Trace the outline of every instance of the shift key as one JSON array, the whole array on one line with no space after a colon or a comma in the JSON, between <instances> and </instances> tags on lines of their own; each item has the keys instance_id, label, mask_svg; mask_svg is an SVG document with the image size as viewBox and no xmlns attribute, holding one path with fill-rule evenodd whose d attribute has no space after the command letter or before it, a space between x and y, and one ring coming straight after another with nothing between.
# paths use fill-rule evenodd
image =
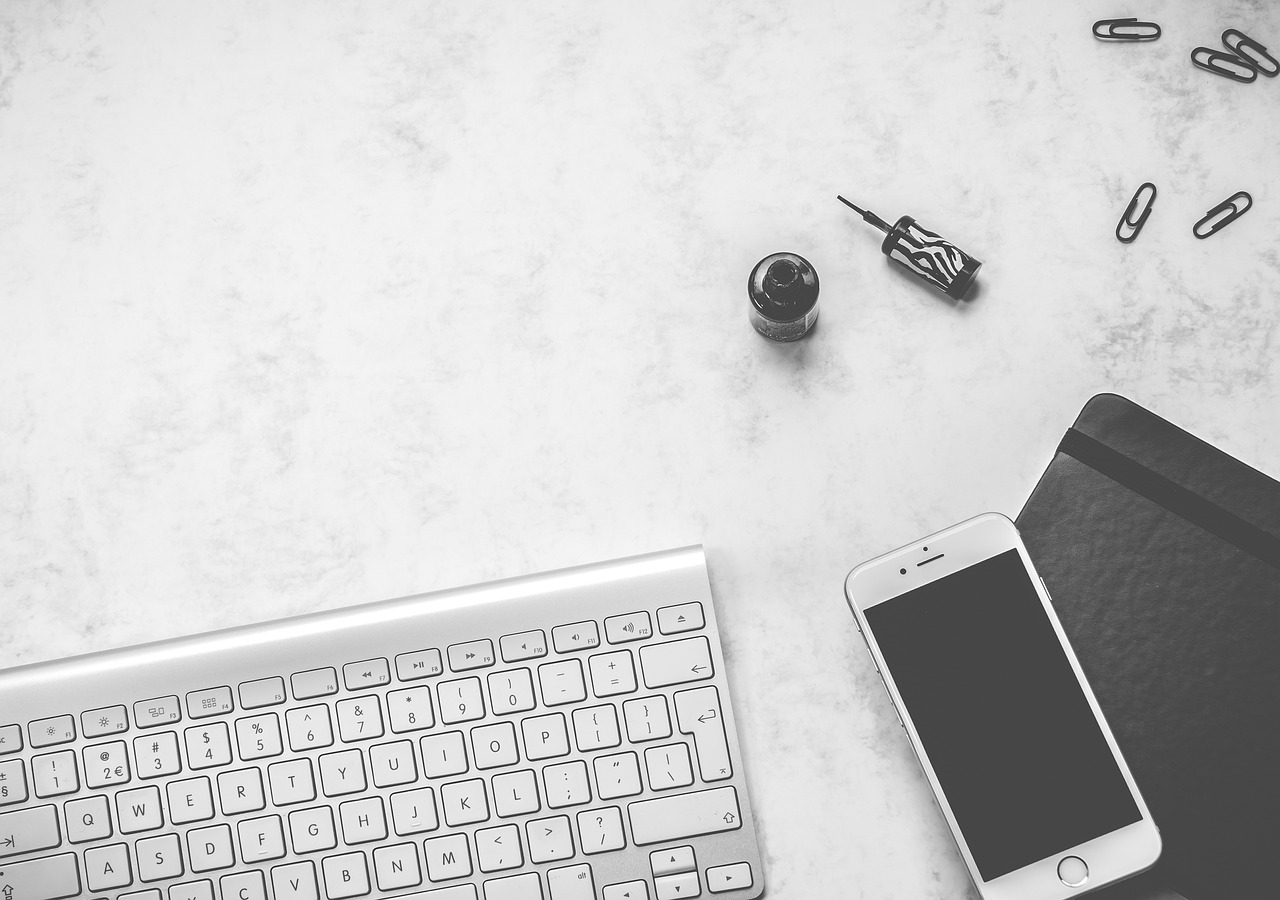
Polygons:
<instances>
[{"instance_id":1,"label":"shift key","mask_svg":"<svg viewBox=\"0 0 1280 900\"><path fill-rule=\"evenodd\" d=\"M56 900L77 895L81 892L75 853L68 853L55 856L19 862L0 864L0 881L4 882L4 895L12 900Z\"/></svg>"},{"instance_id":2,"label":"shift key","mask_svg":"<svg viewBox=\"0 0 1280 900\"><path fill-rule=\"evenodd\" d=\"M647 687L651 689L677 684L708 679L714 675L708 638L701 636L682 640L644 646L639 652L644 681Z\"/></svg>"},{"instance_id":3,"label":"shift key","mask_svg":"<svg viewBox=\"0 0 1280 900\"><path fill-rule=\"evenodd\" d=\"M630 803L628 808L634 842L637 846L682 839L741 828L741 815L735 787L723 787L715 789L664 797L657 799Z\"/></svg>"}]
</instances>

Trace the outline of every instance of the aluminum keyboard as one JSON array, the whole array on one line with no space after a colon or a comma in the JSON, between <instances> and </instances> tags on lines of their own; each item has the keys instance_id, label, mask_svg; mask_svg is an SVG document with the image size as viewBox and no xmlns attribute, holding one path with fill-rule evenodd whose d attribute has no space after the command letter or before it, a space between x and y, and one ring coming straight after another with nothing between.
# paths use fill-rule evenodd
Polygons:
<instances>
[{"instance_id":1,"label":"aluminum keyboard","mask_svg":"<svg viewBox=\"0 0 1280 900\"><path fill-rule=\"evenodd\" d=\"M0 900L112 897L121 900L341 900L358 897L405 897L422 900L752 900L763 895L763 875L703 552L694 547L0 671Z\"/></svg>"}]
</instances>

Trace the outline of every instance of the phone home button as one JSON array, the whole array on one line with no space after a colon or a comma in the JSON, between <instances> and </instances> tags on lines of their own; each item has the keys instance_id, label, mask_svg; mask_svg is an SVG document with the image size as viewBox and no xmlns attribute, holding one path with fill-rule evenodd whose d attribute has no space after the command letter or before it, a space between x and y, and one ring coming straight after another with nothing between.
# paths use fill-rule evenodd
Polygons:
<instances>
[{"instance_id":1,"label":"phone home button","mask_svg":"<svg viewBox=\"0 0 1280 900\"><path fill-rule=\"evenodd\" d=\"M1069 856L1062 859L1058 865L1057 872L1061 881L1069 887L1079 887L1085 884L1088 879L1088 866L1081 858L1074 856Z\"/></svg>"}]
</instances>

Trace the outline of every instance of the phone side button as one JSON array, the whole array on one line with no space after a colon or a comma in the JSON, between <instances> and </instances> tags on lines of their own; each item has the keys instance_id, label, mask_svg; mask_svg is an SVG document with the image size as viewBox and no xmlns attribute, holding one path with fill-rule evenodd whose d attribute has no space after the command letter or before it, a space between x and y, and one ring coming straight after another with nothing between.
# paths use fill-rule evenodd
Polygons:
<instances>
[{"instance_id":1,"label":"phone side button","mask_svg":"<svg viewBox=\"0 0 1280 900\"><path fill-rule=\"evenodd\" d=\"M1088 881L1088 866L1081 858L1074 856L1067 856L1060 861L1057 870L1060 880L1068 887L1080 887Z\"/></svg>"}]
</instances>

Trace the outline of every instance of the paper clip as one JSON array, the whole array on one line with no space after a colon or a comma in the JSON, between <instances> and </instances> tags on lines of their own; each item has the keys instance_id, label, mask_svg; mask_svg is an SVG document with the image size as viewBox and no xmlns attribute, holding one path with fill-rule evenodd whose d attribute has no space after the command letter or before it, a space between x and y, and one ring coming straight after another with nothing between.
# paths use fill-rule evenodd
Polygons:
<instances>
[{"instance_id":1,"label":"paper clip","mask_svg":"<svg viewBox=\"0 0 1280 900\"><path fill-rule=\"evenodd\" d=\"M1139 22L1136 17L1100 20L1094 23L1092 30L1094 37L1104 41L1129 42L1154 41L1160 37L1162 32L1158 24L1153 22Z\"/></svg>"},{"instance_id":2,"label":"paper clip","mask_svg":"<svg viewBox=\"0 0 1280 900\"><path fill-rule=\"evenodd\" d=\"M1242 83L1252 83L1257 77L1257 68L1246 59L1231 54L1205 47L1197 47L1192 51L1191 60L1195 66Z\"/></svg>"},{"instance_id":3,"label":"paper clip","mask_svg":"<svg viewBox=\"0 0 1280 900\"><path fill-rule=\"evenodd\" d=\"M1213 208L1200 220L1193 227L1193 233L1196 238L1203 239L1211 236L1242 215L1252 207L1252 198L1250 194L1241 190ZM1200 228L1219 214L1230 209L1230 214L1215 223L1206 232L1202 233ZM1243 206L1236 205L1236 201L1242 198L1246 201Z\"/></svg>"},{"instance_id":4,"label":"paper clip","mask_svg":"<svg viewBox=\"0 0 1280 900\"><path fill-rule=\"evenodd\" d=\"M1157 190L1153 183L1146 182L1139 187L1131 199L1115 230L1116 238L1123 243L1131 243L1139 234L1150 214L1157 194ZM1136 220L1132 218L1141 195L1149 188L1150 194ZM1128 229L1132 232L1126 236L1122 233L1122 229Z\"/></svg>"},{"instance_id":5,"label":"paper clip","mask_svg":"<svg viewBox=\"0 0 1280 900\"><path fill-rule=\"evenodd\" d=\"M1226 29L1222 34L1222 41L1234 54L1247 62L1264 75L1268 77L1275 77L1280 71L1280 62L1266 52L1267 48L1236 29ZM1270 65L1269 69L1261 63L1259 57L1266 60ZM1233 45L1230 36L1238 38Z\"/></svg>"}]
</instances>

